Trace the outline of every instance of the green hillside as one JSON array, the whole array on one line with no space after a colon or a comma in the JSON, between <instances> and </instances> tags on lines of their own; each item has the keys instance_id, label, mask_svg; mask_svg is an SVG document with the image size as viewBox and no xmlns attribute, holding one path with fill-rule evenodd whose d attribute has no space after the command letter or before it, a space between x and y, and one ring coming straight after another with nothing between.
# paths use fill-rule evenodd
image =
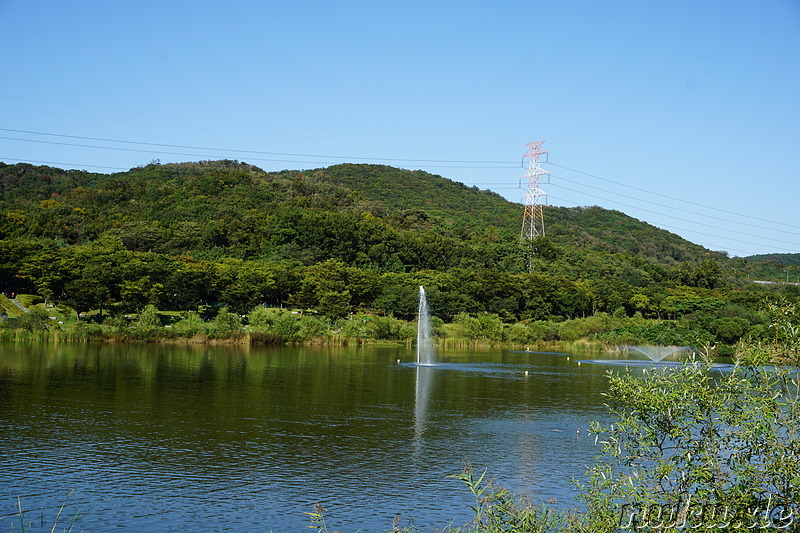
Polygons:
<instances>
[{"instance_id":1,"label":"green hillside","mask_svg":"<svg viewBox=\"0 0 800 533\"><path fill-rule=\"evenodd\" d=\"M350 243L350 251L370 254L364 247L393 241L391 237L408 231L434 233L433 240L477 239L515 245L521 220L521 207L495 194L420 171L408 171L384 166L346 164L304 172L286 171L271 174L244 163L220 161L147 166L120 173L106 175L19 164L0 166L0 196L7 220L0 237L41 237L58 239L70 244L84 243L107 233L119 236L130 250L170 253L201 252L205 255L297 259L308 264L330 255L351 262L355 259L327 247L327 241L338 236L325 234L332 224L363 225L363 214L371 214L380 231L366 242ZM547 235L555 243L580 249L629 254L662 265L710 257L712 253L675 235L617 212L596 207L580 208L546 207ZM299 255L289 248L300 243L306 251ZM416 266L402 259L403 265Z\"/></svg>"}]
</instances>

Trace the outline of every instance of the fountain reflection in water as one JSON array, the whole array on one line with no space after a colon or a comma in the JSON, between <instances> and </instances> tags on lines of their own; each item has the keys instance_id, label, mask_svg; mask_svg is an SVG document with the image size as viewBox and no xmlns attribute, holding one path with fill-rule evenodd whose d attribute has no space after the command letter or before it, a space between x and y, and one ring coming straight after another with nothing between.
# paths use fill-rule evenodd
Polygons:
<instances>
[{"instance_id":1,"label":"fountain reflection in water","mask_svg":"<svg viewBox=\"0 0 800 533\"><path fill-rule=\"evenodd\" d=\"M428 306L424 287L420 285L419 290L418 325L417 326L417 365L432 365L434 361L434 351L432 341L432 336Z\"/></svg>"},{"instance_id":2,"label":"fountain reflection in water","mask_svg":"<svg viewBox=\"0 0 800 533\"><path fill-rule=\"evenodd\" d=\"M416 449L418 453L422 453L424 441L423 437L428 423L428 410L432 386L434 378L433 373L438 370L430 365L417 365L416 369L415 390L414 433ZM423 455L417 455L415 459L422 459Z\"/></svg>"}]
</instances>

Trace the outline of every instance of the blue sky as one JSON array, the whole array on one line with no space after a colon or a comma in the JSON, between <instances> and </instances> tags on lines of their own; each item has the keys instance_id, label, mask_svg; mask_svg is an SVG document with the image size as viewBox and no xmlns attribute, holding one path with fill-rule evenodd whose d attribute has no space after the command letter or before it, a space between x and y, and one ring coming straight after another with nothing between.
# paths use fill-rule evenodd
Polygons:
<instances>
[{"instance_id":1,"label":"blue sky","mask_svg":"<svg viewBox=\"0 0 800 533\"><path fill-rule=\"evenodd\" d=\"M375 162L428 171L520 201L521 158L527 142L544 140L551 164L548 203L555 205L596 205L619 210L715 250L727 250L731 255L800 252L800 219L796 203L800 189L800 0L587 1L419 2L138 1L134 2L0 0L0 66L0 161L49 162L55 166L110 172L147 163L227 158L243 160L268 170L315 168L341 162Z\"/></svg>"}]
</instances>

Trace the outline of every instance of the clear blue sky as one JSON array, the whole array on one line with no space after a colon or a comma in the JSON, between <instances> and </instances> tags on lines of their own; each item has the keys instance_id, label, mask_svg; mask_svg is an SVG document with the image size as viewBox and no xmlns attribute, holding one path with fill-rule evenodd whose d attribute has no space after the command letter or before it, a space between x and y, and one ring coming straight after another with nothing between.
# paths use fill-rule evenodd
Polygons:
<instances>
[{"instance_id":1,"label":"clear blue sky","mask_svg":"<svg viewBox=\"0 0 800 533\"><path fill-rule=\"evenodd\" d=\"M421 168L467 184L492 189L517 202L525 143L543 139L551 162L550 205L597 205L622 211L715 250L726 250L732 255L800 251L800 171L800 4L798 0L557 1L451 2L187 1L54 1L0 0L0 66L0 161L48 162L60 167L110 172L146 163L228 158L243 160L269 170L314 168L341 162L379 162L409 168ZM82 139L67 136L151 143L158 146ZM204 149L171 148L162 145L194 146Z\"/></svg>"}]
</instances>

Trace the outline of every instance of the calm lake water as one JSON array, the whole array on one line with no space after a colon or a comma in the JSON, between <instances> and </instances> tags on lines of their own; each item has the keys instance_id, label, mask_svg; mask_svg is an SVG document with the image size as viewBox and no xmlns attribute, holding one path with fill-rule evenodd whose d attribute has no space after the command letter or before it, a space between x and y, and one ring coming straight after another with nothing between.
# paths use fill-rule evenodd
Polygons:
<instances>
[{"instance_id":1,"label":"calm lake water","mask_svg":"<svg viewBox=\"0 0 800 533\"><path fill-rule=\"evenodd\" d=\"M424 527L468 520L469 493L463 484L447 476L460 472L465 459L481 470L486 466L499 483L539 501L555 498L560 506L576 505L572 478L581 478L599 450L588 432L589 421L607 419L601 393L607 389L606 366L576 364L574 354L520 353L496 350L439 350L437 367L416 367L413 349L316 347L264 348L152 345L0 345L0 351L0 530L9 531L19 496L30 519L51 518L70 492L65 514L83 513L79 526L87 532L130 531L305 531L309 523L305 514L318 502L326 508L330 529L380 531L389 530L396 514Z\"/></svg>"}]
</instances>

